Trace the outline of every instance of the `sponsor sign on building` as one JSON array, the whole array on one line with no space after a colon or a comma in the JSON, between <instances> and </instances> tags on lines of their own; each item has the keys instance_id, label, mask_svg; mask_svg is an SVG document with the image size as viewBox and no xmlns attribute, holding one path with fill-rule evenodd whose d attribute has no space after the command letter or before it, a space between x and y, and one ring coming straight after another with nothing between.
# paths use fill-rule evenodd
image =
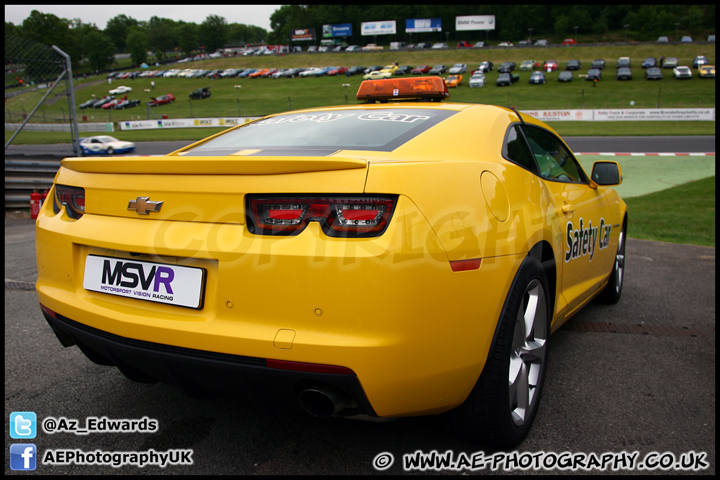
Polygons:
<instances>
[{"instance_id":1,"label":"sponsor sign on building","mask_svg":"<svg viewBox=\"0 0 720 480\"><path fill-rule=\"evenodd\" d=\"M433 18L431 19L406 19L406 26L405 31L408 33L439 32L443 31L442 30L442 18Z\"/></svg>"},{"instance_id":2,"label":"sponsor sign on building","mask_svg":"<svg viewBox=\"0 0 720 480\"><path fill-rule=\"evenodd\" d=\"M352 36L352 24L327 24L323 26L323 38L328 38L341 37Z\"/></svg>"},{"instance_id":3,"label":"sponsor sign on building","mask_svg":"<svg viewBox=\"0 0 720 480\"><path fill-rule=\"evenodd\" d=\"M472 16L460 16L456 17L456 31L486 30L495 30L495 15L474 15Z\"/></svg>"},{"instance_id":4,"label":"sponsor sign on building","mask_svg":"<svg viewBox=\"0 0 720 480\"><path fill-rule=\"evenodd\" d=\"M361 25L361 35L365 36L372 35L379 35L396 34L397 32L395 19L390 21L363 22Z\"/></svg>"},{"instance_id":5,"label":"sponsor sign on building","mask_svg":"<svg viewBox=\"0 0 720 480\"><path fill-rule=\"evenodd\" d=\"M291 41L315 41L315 28L307 28L305 29L295 29L291 31Z\"/></svg>"}]
</instances>

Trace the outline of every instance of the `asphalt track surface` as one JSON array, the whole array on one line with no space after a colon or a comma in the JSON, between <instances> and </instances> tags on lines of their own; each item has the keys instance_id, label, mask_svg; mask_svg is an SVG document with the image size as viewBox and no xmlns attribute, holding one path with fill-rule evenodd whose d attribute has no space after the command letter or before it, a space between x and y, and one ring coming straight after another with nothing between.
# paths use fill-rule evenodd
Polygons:
<instances>
[{"instance_id":1,"label":"asphalt track surface","mask_svg":"<svg viewBox=\"0 0 720 480\"><path fill-rule=\"evenodd\" d=\"M574 152L603 152L630 153L634 152L651 153L671 152L675 153L704 152L715 152L715 136L687 136L677 137L669 136L647 137L575 137L569 136L564 138ZM73 155L70 144L56 144L52 145L10 145L6 151L6 155L21 155L32 156L36 155L65 156ZM179 149L192 143L188 141L160 141L156 142L138 142L134 155L162 155Z\"/></svg>"},{"instance_id":2,"label":"asphalt track surface","mask_svg":"<svg viewBox=\"0 0 720 480\"><path fill-rule=\"evenodd\" d=\"M33 411L40 421L48 417L78 419L82 423L91 416L115 419L158 419L158 433L39 434L34 440L15 440L6 435L6 453L12 443L35 443L41 456L49 449L117 452L178 449L192 449L193 465L160 467L84 465L59 466L39 465L35 472L13 472L6 461L6 474L216 474L377 474L373 461L387 451L395 460L386 473L403 473L402 456L416 451L460 454L495 453L492 449L457 439L444 428L443 416L400 419L390 423L374 423L337 419L316 419L303 412L270 411L239 399L193 400L170 386L137 384L125 379L115 368L94 365L75 347L63 349L42 317L32 285L37 277L33 221L5 219L5 386L6 432L11 412ZM679 456L693 452L708 465L699 471L669 469L667 473L715 474L716 403L715 248L628 239L626 280L622 300L614 307L592 303L552 336L548 375L539 414L531 432L517 451L526 458L539 452L583 454L638 453L640 461L653 453ZM600 470L542 470L514 468L504 474L598 474ZM615 474L662 473L666 470L612 470L610 465L604 472ZM682 151L714 151L714 138L712 148L689 148ZM603 149L572 147L577 151L608 151ZM488 467L467 473L493 473ZM448 469L436 473L459 473Z\"/></svg>"}]
</instances>

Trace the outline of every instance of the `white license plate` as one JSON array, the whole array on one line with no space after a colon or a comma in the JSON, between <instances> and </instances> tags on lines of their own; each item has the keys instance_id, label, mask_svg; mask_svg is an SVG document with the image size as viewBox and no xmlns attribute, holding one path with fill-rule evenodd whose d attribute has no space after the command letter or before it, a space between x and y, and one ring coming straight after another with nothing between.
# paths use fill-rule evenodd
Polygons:
<instances>
[{"instance_id":1,"label":"white license plate","mask_svg":"<svg viewBox=\"0 0 720 480\"><path fill-rule=\"evenodd\" d=\"M198 309L202 308L206 270L200 268L99 256L89 255L86 260L84 280L83 285L86 290L161 303Z\"/></svg>"}]
</instances>

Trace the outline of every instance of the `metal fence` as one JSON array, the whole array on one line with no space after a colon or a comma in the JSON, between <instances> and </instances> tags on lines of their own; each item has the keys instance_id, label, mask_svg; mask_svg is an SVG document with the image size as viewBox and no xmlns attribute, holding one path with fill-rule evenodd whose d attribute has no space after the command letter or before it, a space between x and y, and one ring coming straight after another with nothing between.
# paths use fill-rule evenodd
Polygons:
<instances>
[{"instance_id":1,"label":"metal fence","mask_svg":"<svg viewBox=\"0 0 720 480\"><path fill-rule=\"evenodd\" d=\"M8 92L5 96L23 95L30 91L44 91L42 98L27 112L21 112L22 124L8 140L5 145L6 150L27 123L46 101L49 105L63 96L67 97L68 111L67 119L70 143L75 146L77 155L81 155L77 146L79 139L75 106L74 89L70 57L56 46L48 46L28 39L15 36L10 36L5 39L5 88L22 87L19 91ZM58 94L53 92L63 79L65 83L65 91ZM64 115L60 122L65 123Z\"/></svg>"}]
</instances>

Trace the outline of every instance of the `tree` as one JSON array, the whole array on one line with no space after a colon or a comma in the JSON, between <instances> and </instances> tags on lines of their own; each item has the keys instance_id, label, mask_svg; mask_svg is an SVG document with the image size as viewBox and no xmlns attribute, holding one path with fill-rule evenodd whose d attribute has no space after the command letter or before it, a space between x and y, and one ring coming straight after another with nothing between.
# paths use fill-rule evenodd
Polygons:
<instances>
[{"instance_id":1,"label":"tree","mask_svg":"<svg viewBox=\"0 0 720 480\"><path fill-rule=\"evenodd\" d=\"M128 51L134 64L139 65L147 61L147 51L149 47L149 42L145 30L139 27L129 27L126 42Z\"/></svg>"},{"instance_id":2,"label":"tree","mask_svg":"<svg viewBox=\"0 0 720 480\"><path fill-rule=\"evenodd\" d=\"M114 63L115 46L108 36L99 31L93 31L84 36L82 43L82 47L89 61L91 70L103 70Z\"/></svg>"},{"instance_id":3,"label":"tree","mask_svg":"<svg viewBox=\"0 0 720 480\"><path fill-rule=\"evenodd\" d=\"M108 21L104 32L116 46L120 52L125 52L127 49L126 40L128 33L128 28L138 26L138 21L123 14L121 14L114 17Z\"/></svg>"},{"instance_id":4,"label":"tree","mask_svg":"<svg viewBox=\"0 0 720 480\"><path fill-rule=\"evenodd\" d=\"M165 52L173 50L177 43L177 34L176 23L170 19L153 16L148 23L147 29L150 48L154 51L157 58L163 60Z\"/></svg>"},{"instance_id":5,"label":"tree","mask_svg":"<svg viewBox=\"0 0 720 480\"><path fill-rule=\"evenodd\" d=\"M185 54L189 55L198 48L198 44L197 25L193 23L182 23L179 28L178 37L179 35L179 47Z\"/></svg>"},{"instance_id":6,"label":"tree","mask_svg":"<svg viewBox=\"0 0 720 480\"><path fill-rule=\"evenodd\" d=\"M201 44L205 47L205 51L209 52L213 52L223 47L226 43L227 23L225 18L215 15L209 15L204 22L200 25L199 38Z\"/></svg>"}]
</instances>

